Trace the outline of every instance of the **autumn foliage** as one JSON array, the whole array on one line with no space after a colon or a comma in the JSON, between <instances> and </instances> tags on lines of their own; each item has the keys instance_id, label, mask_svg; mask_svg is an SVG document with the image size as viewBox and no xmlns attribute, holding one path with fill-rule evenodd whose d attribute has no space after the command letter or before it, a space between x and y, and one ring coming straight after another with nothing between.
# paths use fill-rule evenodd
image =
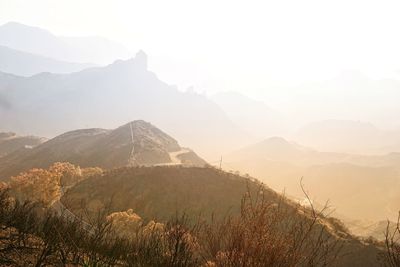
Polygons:
<instances>
[{"instance_id":1,"label":"autumn foliage","mask_svg":"<svg viewBox=\"0 0 400 267\"><path fill-rule=\"evenodd\" d=\"M45 205L45 206L49 206L61 196L60 187L60 179L61 177L59 173L54 172L42 169L33 169L11 178L10 187L14 196L21 201L29 201L39 202Z\"/></svg>"},{"instance_id":2,"label":"autumn foliage","mask_svg":"<svg viewBox=\"0 0 400 267\"><path fill-rule=\"evenodd\" d=\"M75 166L69 163L64 163L56 162L46 170L35 168L11 178L9 185L7 185L10 189L12 195L22 202L27 201L39 202L40 203L47 207L51 205L60 198L64 190L82 180L94 175L102 174L102 170L99 168L92 168L82 169L78 166Z\"/></svg>"}]
</instances>

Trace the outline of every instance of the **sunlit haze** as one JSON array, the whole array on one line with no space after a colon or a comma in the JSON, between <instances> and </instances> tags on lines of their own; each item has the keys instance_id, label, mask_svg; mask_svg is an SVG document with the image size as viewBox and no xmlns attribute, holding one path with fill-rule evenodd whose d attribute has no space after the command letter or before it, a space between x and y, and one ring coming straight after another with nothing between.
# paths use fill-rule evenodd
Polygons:
<instances>
[{"instance_id":1,"label":"sunlit haze","mask_svg":"<svg viewBox=\"0 0 400 267\"><path fill-rule=\"evenodd\" d=\"M0 265L21 266L177 266L181 267L326 266L351 267L400 266L400 33L400 1L376 0L279 0L274 1L190 0L0 0Z\"/></svg>"},{"instance_id":2,"label":"sunlit haze","mask_svg":"<svg viewBox=\"0 0 400 267\"><path fill-rule=\"evenodd\" d=\"M399 70L400 52L400 38L398 34L400 2L396 1L286 1L119 1L90 0L86 1L42 1L2 1L0 3L0 23L15 21L47 29L57 35L70 35L74 36L99 35L121 42L134 53L141 48L150 55L150 67L162 78L170 83L177 84L182 89L192 85L199 91L237 90L253 96L262 96L273 86L296 85L302 82L329 79L346 70L358 70L373 78L394 77Z\"/></svg>"}]
</instances>

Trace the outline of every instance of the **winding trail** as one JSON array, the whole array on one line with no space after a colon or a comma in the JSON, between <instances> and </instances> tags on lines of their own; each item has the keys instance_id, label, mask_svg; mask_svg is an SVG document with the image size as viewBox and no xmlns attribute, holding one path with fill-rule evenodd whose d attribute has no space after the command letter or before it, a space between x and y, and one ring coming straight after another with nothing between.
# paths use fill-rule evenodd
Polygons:
<instances>
[{"instance_id":1,"label":"winding trail","mask_svg":"<svg viewBox=\"0 0 400 267\"><path fill-rule=\"evenodd\" d=\"M190 150L183 148L181 150L173 152L170 152L169 155L171 159L171 162L165 163L154 164L154 166L168 166L177 165L181 165L183 164L179 158L178 157L179 155L184 154L190 152Z\"/></svg>"},{"instance_id":2,"label":"winding trail","mask_svg":"<svg viewBox=\"0 0 400 267\"><path fill-rule=\"evenodd\" d=\"M60 190L60 196L58 200L54 202L51 206L59 216L64 218L66 220L71 222L75 221L79 221L82 225L83 229L90 233L94 233L93 228L93 226L86 222L81 218L77 216L67 208L64 205L61 201L60 202L62 195L63 197L65 191L63 187L61 187Z\"/></svg>"},{"instance_id":3,"label":"winding trail","mask_svg":"<svg viewBox=\"0 0 400 267\"><path fill-rule=\"evenodd\" d=\"M136 161L134 154L135 153L134 142L134 138L132 126L132 122L129 123L130 127L130 131L131 137L132 147L129 158L128 163L128 165L132 166L135 165L135 161Z\"/></svg>"}]
</instances>

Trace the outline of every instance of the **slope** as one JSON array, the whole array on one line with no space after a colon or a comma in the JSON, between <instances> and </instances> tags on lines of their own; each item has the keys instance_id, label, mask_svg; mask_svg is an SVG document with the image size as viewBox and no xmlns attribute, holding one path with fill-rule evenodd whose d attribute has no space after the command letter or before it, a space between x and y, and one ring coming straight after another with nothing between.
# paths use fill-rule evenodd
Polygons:
<instances>
[{"instance_id":1,"label":"slope","mask_svg":"<svg viewBox=\"0 0 400 267\"><path fill-rule=\"evenodd\" d=\"M204 165L205 161L189 150L183 152L177 141L149 123L142 121L135 121L124 125L114 130L96 129L87 129L68 132L54 138L34 148L27 151L16 151L0 159L0 172L4 180L5 179L20 172L28 170L32 168L46 168L55 162L63 162L67 161L82 167L98 166L106 169L131 165L144 165L167 164L172 162L170 153L175 152L179 154L189 153L193 156L191 161L186 159L185 164Z\"/></svg>"},{"instance_id":2,"label":"slope","mask_svg":"<svg viewBox=\"0 0 400 267\"><path fill-rule=\"evenodd\" d=\"M165 221L174 217L178 213L184 212L192 219L199 217L209 219L213 213L216 218L222 218L229 214L234 216L240 212L240 208L242 196L247 192L255 196L259 194L261 186L257 181L211 168L149 167L147 168L125 168L108 171L102 176L91 177L79 183L65 193L61 201L71 210L78 214L96 214L97 210L107 208L110 213L132 209L146 220L156 219L160 221ZM342 254L339 259L338 266L374 266L378 264L377 259L380 249L370 244L364 244L353 237L333 219L323 218L319 223L327 225L328 233L338 238L343 246ZM298 205L286 199L281 202L283 197L264 186L263 197L274 203L278 203L290 209L295 209Z\"/></svg>"}]
</instances>

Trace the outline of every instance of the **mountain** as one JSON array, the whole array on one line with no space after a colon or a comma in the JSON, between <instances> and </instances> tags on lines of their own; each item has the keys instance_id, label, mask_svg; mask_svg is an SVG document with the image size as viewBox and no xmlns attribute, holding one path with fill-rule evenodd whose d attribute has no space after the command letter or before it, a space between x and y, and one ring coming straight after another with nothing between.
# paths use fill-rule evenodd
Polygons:
<instances>
[{"instance_id":1,"label":"mountain","mask_svg":"<svg viewBox=\"0 0 400 267\"><path fill-rule=\"evenodd\" d=\"M79 57L82 59L77 62L95 62L104 65L109 64L119 59L120 60L127 59L131 58L134 54L121 44L110 40L106 38L98 36L72 37L67 36L60 37L60 39L70 46L73 47Z\"/></svg>"},{"instance_id":2,"label":"mountain","mask_svg":"<svg viewBox=\"0 0 400 267\"><path fill-rule=\"evenodd\" d=\"M397 223L392 221L385 220L379 221L369 221L355 220L351 220L345 222L351 232L358 236L361 236L365 238L372 237L378 240L384 241L385 239L385 234L387 230L388 226L388 223L390 223L389 227L389 231L392 233L396 233L396 227Z\"/></svg>"},{"instance_id":3,"label":"mountain","mask_svg":"<svg viewBox=\"0 0 400 267\"><path fill-rule=\"evenodd\" d=\"M228 116L235 124L239 125L249 133L255 136L261 137L281 135L285 132L285 121L282 115L269 107L265 103L253 99L235 91L228 91L226 92L220 92L211 96L211 99L221 107Z\"/></svg>"},{"instance_id":4,"label":"mountain","mask_svg":"<svg viewBox=\"0 0 400 267\"><path fill-rule=\"evenodd\" d=\"M135 58L124 61L120 60L105 67L92 68L69 74L58 74L42 73L29 78L0 73L0 122L3 127L17 132L35 134L42 136L54 136L73 129L88 128L114 128L125 122L140 119L153 122L185 144L190 146L203 156L214 158L242 143L247 137L239 127L232 123L220 107L203 95L190 92L181 92L176 87L168 85L158 79L156 75L147 69L147 55L140 50Z\"/></svg>"},{"instance_id":5,"label":"mountain","mask_svg":"<svg viewBox=\"0 0 400 267\"><path fill-rule=\"evenodd\" d=\"M400 207L398 203L400 196L400 190L397 189L400 182L400 154L395 153L379 156L369 156L341 153L321 152L289 142L282 138L271 138L255 144L245 147L228 155L224 156L222 166L229 169L238 170L256 177L265 182L273 188L280 191L284 190L289 195L300 198L303 194L300 185L300 181L303 176L303 182L310 195L319 202L323 203L328 200L330 204L338 213L350 218L356 218L376 221L388 218L394 220Z\"/></svg>"},{"instance_id":6,"label":"mountain","mask_svg":"<svg viewBox=\"0 0 400 267\"><path fill-rule=\"evenodd\" d=\"M295 130L309 123L327 120L345 120L366 122L370 122L382 129L392 129L400 124L400 119L395 115L400 113L400 108L398 101L400 98L400 81L397 79L374 79L356 71L344 71L334 78L320 81L309 82L305 82L295 86L286 86L271 88L268 90L263 90L264 99L270 99L269 104L278 107L280 111L285 114L289 125Z\"/></svg>"},{"instance_id":7,"label":"mountain","mask_svg":"<svg viewBox=\"0 0 400 267\"><path fill-rule=\"evenodd\" d=\"M18 150L23 149L30 149L38 145L39 145L45 141L45 138L42 138L34 136L20 136L15 133L9 132L0 132L0 158Z\"/></svg>"},{"instance_id":8,"label":"mountain","mask_svg":"<svg viewBox=\"0 0 400 267\"><path fill-rule=\"evenodd\" d=\"M37 27L33 27L14 22L10 22L0 26L0 45L21 51L62 61L84 63L108 64L118 59L127 59L132 55L124 46L109 40L99 37L59 37L43 29Z\"/></svg>"},{"instance_id":9,"label":"mountain","mask_svg":"<svg viewBox=\"0 0 400 267\"><path fill-rule=\"evenodd\" d=\"M325 120L311 123L301 128L295 137L296 141L323 151L334 151L356 153L371 153L382 152L386 146L386 153L395 151L390 149L395 149L399 141L398 133L384 132L379 129L370 123L357 121L341 120Z\"/></svg>"},{"instance_id":10,"label":"mountain","mask_svg":"<svg viewBox=\"0 0 400 267\"><path fill-rule=\"evenodd\" d=\"M33 168L46 168L55 162L69 162L84 167L91 167L95 166L107 169L131 165L156 165L181 164L202 166L207 163L200 158L192 151L180 147L177 141L149 123L142 121L133 121L114 130L96 129L91 129L77 130L65 133L31 149L19 150L0 158L0 172L4 180L11 176Z\"/></svg>"},{"instance_id":11,"label":"mountain","mask_svg":"<svg viewBox=\"0 0 400 267\"><path fill-rule=\"evenodd\" d=\"M281 137L271 137L257 143L245 147L231 153L227 156L227 160L234 161L246 159L251 160L255 159L262 160L268 160L276 162L284 162L294 164L301 166L307 166L317 164L321 164L333 162L341 162L350 155L342 153L319 152L311 148L300 145L294 142L290 142Z\"/></svg>"},{"instance_id":12,"label":"mountain","mask_svg":"<svg viewBox=\"0 0 400 267\"><path fill-rule=\"evenodd\" d=\"M174 167L147 167L145 168L124 168L107 171L104 175L92 177L80 182L67 191L61 200L68 209L80 215L87 216L95 215L97 210L107 207L109 212L118 212L131 209L145 220L154 220L164 222L176 216L177 212L185 212L189 218L202 218L208 220L214 215L214 220L229 215L234 216L240 214L241 200L246 192L256 195L260 194L260 188L261 184L256 181L212 168L200 168L192 167L188 168ZM328 229L325 233L339 240L342 250L336 266L376 266L380 249L373 245L362 242L353 237L343 228L331 218L322 218L318 223L326 225ZM269 203L280 203L281 210L287 208L291 210L296 209L297 205L268 188L264 187L262 197ZM307 215L297 211L300 219ZM291 220L296 220L294 214Z\"/></svg>"},{"instance_id":13,"label":"mountain","mask_svg":"<svg viewBox=\"0 0 400 267\"><path fill-rule=\"evenodd\" d=\"M63 73L68 73L73 72L80 71L86 68L93 67L93 64L73 63L65 62L28 53L12 49L4 46L0 46L0 71L17 75L24 76L31 76L42 72Z\"/></svg>"}]
</instances>

